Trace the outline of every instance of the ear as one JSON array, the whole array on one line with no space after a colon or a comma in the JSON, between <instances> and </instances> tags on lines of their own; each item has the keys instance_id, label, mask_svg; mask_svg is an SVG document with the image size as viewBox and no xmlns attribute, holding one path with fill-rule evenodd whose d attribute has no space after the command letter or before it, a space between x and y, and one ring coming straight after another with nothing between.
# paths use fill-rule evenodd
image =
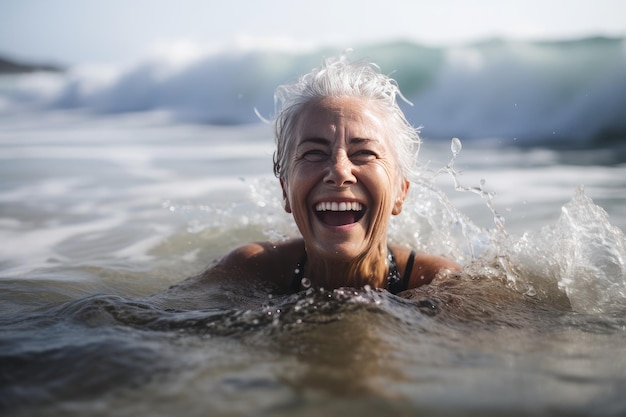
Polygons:
<instances>
[{"instance_id":1,"label":"ear","mask_svg":"<svg viewBox=\"0 0 626 417\"><path fill-rule=\"evenodd\" d=\"M392 211L392 215L397 215L401 213L403 206L405 200L409 189L410 183L407 179L403 179L401 184L400 191L396 197Z\"/></svg>"},{"instance_id":2,"label":"ear","mask_svg":"<svg viewBox=\"0 0 626 417\"><path fill-rule=\"evenodd\" d=\"M292 212L289 201L287 196L286 187L287 187L283 178L280 178L280 183L283 195L283 200L284 208L287 213L292 213Z\"/></svg>"}]
</instances>

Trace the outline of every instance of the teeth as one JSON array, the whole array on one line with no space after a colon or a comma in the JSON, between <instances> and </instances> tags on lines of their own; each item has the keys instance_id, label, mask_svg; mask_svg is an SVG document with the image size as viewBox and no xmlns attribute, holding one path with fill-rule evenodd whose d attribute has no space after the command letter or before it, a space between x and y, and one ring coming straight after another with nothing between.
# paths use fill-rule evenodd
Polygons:
<instances>
[{"instance_id":1,"label":"teeth","mask_svg":"<svg viewBox=\"0 0 626 417\"><path fill-rule=\"evenodd\" d=\"M316 211L362 211L362 204L355 202L339 202L341 203L333 202L321 202L316 205L315 208Z\"/></svg>"}]
</instances>

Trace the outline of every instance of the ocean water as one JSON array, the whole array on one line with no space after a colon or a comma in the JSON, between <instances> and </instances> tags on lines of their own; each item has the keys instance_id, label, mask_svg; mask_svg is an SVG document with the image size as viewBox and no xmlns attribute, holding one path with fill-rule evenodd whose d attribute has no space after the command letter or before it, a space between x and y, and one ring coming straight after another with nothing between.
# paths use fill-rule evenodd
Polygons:
<instances>
[{"instance_id":1,"label":"ocean water","mask_svg":"<svg viewBox=\"0 0 626 417\"><path fill-rule=\"evenodd\" d=\"M414 183L405 210L391 223L390 240L459 260L464 270L449 279L396 296L374 289L313 290L285 297L260 287L197 288L171 287L200 272L235 246L252 240L281 239L298 233L289 216L282 211L278 182L271 174L272 130L254 114L272 115L272 88L315 65L328 51L303 54L269 51L211 53L182 62L171 57L149 58L130 68L100 69L74 68L63 74L33 74L0 78L0 414L16 416L99 416L174 415L199 416L468 415L555 415L614 416L626 414L626 204L626 125L626 50L623 39L590 39L559 43L487 43L452 49L436 49L401 43L369 46L362 51L389 72L394 71L408 100L407 113L414 125L422 125L422 178Z\"/></svg>"}]
</instances>

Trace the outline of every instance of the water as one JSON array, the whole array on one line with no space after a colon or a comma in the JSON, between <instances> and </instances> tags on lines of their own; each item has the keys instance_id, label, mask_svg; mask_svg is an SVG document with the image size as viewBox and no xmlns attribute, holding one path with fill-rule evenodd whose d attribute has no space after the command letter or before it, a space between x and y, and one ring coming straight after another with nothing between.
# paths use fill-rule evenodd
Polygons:
<instances>
[{"instance_id":1,"label":"water","mask_svg":"<svg viewBox=\"0 0 626 417\"><path fill-rule=\"evenodd\" d=\"M280 187L271 174L272 141L269 127L261 123L222 125L194 124L180 114L201 113L190 105L173 116L172 107L155 105L140 112L104 111L98 107L60 108L58 99L78 80L74 72L54 81L55 89L38 86L29 97L20 80L6 81L0 125L0 414L13 416L250 415L266 416L365 415L623 415L626 411L626 356L625 207L626 171L621 140L589 144L593 135L572 139L572 147L564 147L559 139L534 147L529 139L474 134L428 135L426 118L421 159L425 166L423 180L413 185L404 213L392 222L391 240L455 258L465 269L450 279L397 296L373 289L311 290L297 295L282 295L262 287L199 288L180 284L235 246L253 240L282 238L297 233L289 216L281 210ZM105 90L77 88L76 98L112 90L112 83ZM194 66L178 69L188 75Z\"/></svg>"}]
</instances>

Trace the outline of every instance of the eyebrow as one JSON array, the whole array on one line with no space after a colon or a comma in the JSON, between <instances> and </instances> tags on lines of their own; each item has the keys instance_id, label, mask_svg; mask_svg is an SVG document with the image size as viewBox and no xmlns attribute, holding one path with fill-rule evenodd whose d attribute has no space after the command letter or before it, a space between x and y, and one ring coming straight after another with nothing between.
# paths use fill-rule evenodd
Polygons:
<instances>
[{"instance_id":1,"label":"eyebrow","mask_svg":"<svg viewBox=\"0 0 626 417\"><path fill-rule=\"evenodd\" d=\"M375 139L367 138L354 137L356 138L352 138L347 141L351 144L374 143L379 143L379 140Z\"/></svg>"},{"instance_id":2,"label":"eyebrow","mask_svg":"<svg viewBox=\"0 0 626 417\"><path fill-rule=\"evenodd\" d=\"M309 143L317 144L326 145L330 144L331 141L327 139L320 137L310 137L303 139L298 145L298 146Z\"/></svg>"},{"instance_id":3,"label":"eyebrow","mask_svg":"<svg viewBox=\"0 0 626 417\"><path fill-rule=\"evenodd\" d=\"M309 137L302 140L299 144L300 145L308 143L311 143L323 145L329 145L331 142L331 140L321 137ZM378 143L380 142L375 139L356 137L348 139L348 144Z\"/></svg>"}]
</instances>

